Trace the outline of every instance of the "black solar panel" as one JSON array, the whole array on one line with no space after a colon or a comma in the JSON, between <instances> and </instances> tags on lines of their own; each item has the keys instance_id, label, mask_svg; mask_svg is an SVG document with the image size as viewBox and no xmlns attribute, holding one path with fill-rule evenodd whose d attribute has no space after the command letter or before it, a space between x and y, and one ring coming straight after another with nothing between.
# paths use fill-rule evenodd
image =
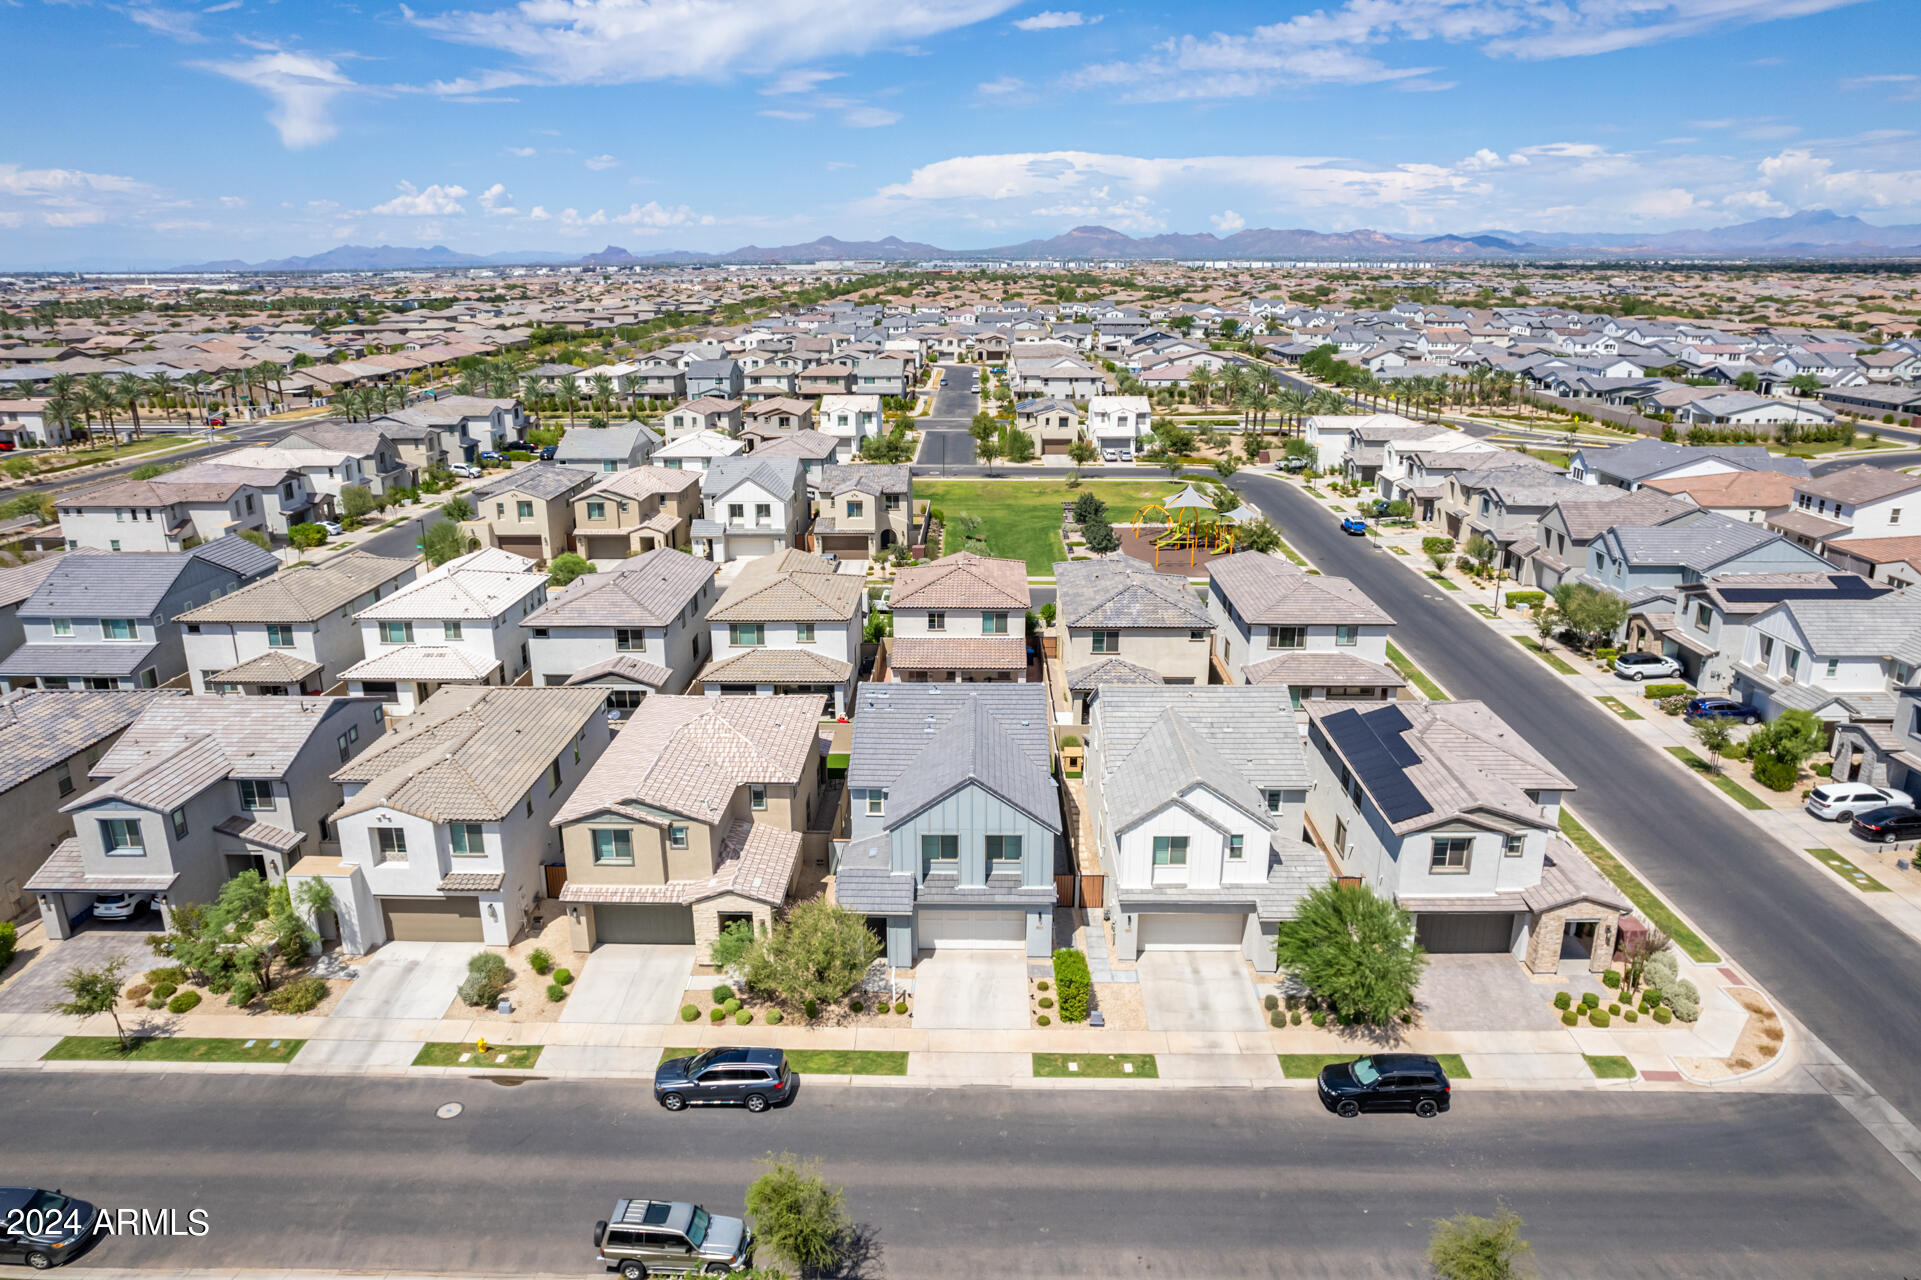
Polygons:
<instances>
[{"instance_id":1,"label":"black solar panel","mask_svg":"<svg viewBox=\"0 0 1921 1280\"><path fill-rule=\"evenodd\" d=\"M1875 598L1888 593L1892 588L1857 577L1836 575L1823 585L1759 587L1720 587L1719 594L1730 603L1764 603L1795 599L1824 599L1862 600Z\"/></svg>"},{"instance_id":2,"label":"black solar panel","mask_svg":"<svg viewBox=\"0 0 1921 1280\"><path fill-rule=\"evenodd\" d=\"M1322 723L1355 774L1391 822L1401 822L1433 811L1432 807L1408 778L1396 756L1405 752L1405 746L1395 739L1393 751L1357 710L1345 710L1323 719Z\"/></svg>"},{"instance_id":3,"label":"black solar panel","mask_svg":"<svg viewBox=\"0 0 1921 1280\"><path fill-rule=\"evenodd\" d=\"M1412 728L1411 723L1399 709L1391 705L1363 714L1363 721L1382 744L1396 764L1405 769L1420 763L1420 755L1401 736Z\"/></svg>"}]
</instances>

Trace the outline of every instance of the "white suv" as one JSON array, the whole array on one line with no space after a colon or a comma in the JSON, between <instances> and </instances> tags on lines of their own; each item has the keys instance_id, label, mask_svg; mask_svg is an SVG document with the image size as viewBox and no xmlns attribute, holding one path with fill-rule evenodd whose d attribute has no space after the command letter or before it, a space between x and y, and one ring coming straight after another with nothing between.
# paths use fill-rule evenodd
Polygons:
<instances>
[{"instance_id":1,"label":"white suv","mask_svg":"<svg viewBox=\"0 0 1921 1280\"><path fill-rule=\"evenodd\" d=\"M1912 806L1913 802L1908 793L1888 788L1879 788L1858 782L1829 782L1817 787L1811 792L1805 806L1807 812L1821 820L1844 821L1874 809L1889 806Z\"/></svg>"},{"instance_id":2,"label":"white suv","mask_svg":"<svg viewBox=\"0 0 1921 1280\"><path fill-rule=\"evenodd\" d=\"M1618 655L1613 664L1613 670L1616 675L1632 681L1640 681L1650 677L1680 677L1684 671L1681 665L1675 658L1659 654L1640 652L1626 652Z\"/></svg>"}]
</instances>

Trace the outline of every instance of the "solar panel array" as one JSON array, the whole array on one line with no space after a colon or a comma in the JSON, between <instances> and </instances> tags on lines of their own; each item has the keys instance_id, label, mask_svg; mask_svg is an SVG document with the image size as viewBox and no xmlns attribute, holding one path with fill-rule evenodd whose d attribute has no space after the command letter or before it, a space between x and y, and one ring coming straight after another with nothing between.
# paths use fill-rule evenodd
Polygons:
<instances>
[{"instance_id":1,"label":"solar panel array","mask_svg":"<svg viewBox=\"0 0 1921 1280\"><path fill-rule=\"evenodd\" d=\"M1828 598L1842 600L1871 599L1888 593L1892 588L1851 575L1835 575L1823 586L1721 587L1717 590L1722 598L1732 603L1765 603L1796 599Z\"/></svg>"},{"instance_id":2,"label":"solar panel array","mask_svg":"<svg viewBox=\"0 0 1921 1280\"><path fill-rule=\"evenodd\" d=\"M1412 726L1398 709L1390 707L1365 715L1356 710L1345 710L1323 718L1321 723L1354 772L1390 822L1402 822L1434 811L1432 806L1404 772L1421 759L1399 736Z\"/></svg>"}]
</instances>

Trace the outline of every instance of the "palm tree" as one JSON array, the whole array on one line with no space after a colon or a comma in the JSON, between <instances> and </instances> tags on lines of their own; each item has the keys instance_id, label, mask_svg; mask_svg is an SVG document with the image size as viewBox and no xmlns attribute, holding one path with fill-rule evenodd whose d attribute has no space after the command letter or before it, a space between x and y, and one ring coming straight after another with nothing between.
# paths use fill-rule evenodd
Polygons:
<instances>
[{"instance_id":1,"label":"palm tree","mask_svg":"<svg viewBox=\"0 0 1921 1280\"><path fill-rule=\"evenodd\" d=\"M350 423L356 421L363 402L361 390L349 387L339 390L334 397L334 405L343 412Z\"/></svg>"},{"instance_id":2,"label":"palm tree","mask_svg":"<svg viewBox=\"0 0 1921 1280\"><path fill-rule=\"evenodd\" d=\"M219 375L217 386L222 395L223 400L237 408L248 386L248 377L245 371L238 369L230 369Z\"/></svg>"},{"instance_id":3,"label":"palm tree","mask_svg":"<svg viewBox=\"0 0 1921 1280\"><path fill-rule=\"evenodd\" d=\"M526 410L537 413L541 396L541 381L536 375L527 374L520 381L520 397Z\"/></svg>"},{"instance_id":4,"label":"palm tree","mask_svg":"<svg viewBox=\"0 0 1921 1280\"><path fill-rule=\"evenodd\" d=\"M139 403L148 391L144 382L140 377L129 374L118 377L111 383L118 407L124 407L130 412L132 421L132 438L138 439L141 434Z\"/></svg>"},{"instance_id":5,"label":"palm tree","mask_svg":"<svg viewBox=\"0 0 1921 1280\"><path fill-rule=\"evenodd\" d=\"M590 380L590 388L594 403L603 410L607 409L614 397L615 388L612 377L605 373L595 373Z\"/></svg>"},{"instance_id":6,"label":"palm tree","mask_svg":"<svg viewBox=\"0 0 1921 1280\"><path fill-rule=\"evenodd\" d=\"M574 414L578 392L577 378L571 373L562 376L558 381L559 393L567 409L570 429L574 426Z\"/></svg>"},{"instance_id":7,"label":"palm tree","mask_svg":"<svg viewBox=\"0 0 1921 1280\"><path fill-rule=\"evenodd\" d=\"M461 396L475 396L480 388L476 373L470 369L462 372L453 384L454 391Z\"/></svg>"},{"instance_id":8,"label":"palm tree","mask_svg":"<svg viewBox=\"0 0 1921 1280\"><path fill-rule=\"evenodd\" d=\"M1292 421L1297 430L1302 426L1301 419L1308 413L1311 397L1307 391L1291 388L1279 393L1275 398L1278 411Z\"/></svg>"},{"instance_id":9,"label":"palm tree","mask_svg":"<svg viewBox=\"0 0 1921 1280\"><path fill-rule=\"evenodd\" d=\"M284 392L281 385L285 375L285 369L279 362L267 361L256 366L253 371L255 379L263 388L270 387L274 390L274 408L284 409L285 403Z\"/></svg>"},{"instance_id":10,"label":"palm tree","mask_svg":"<svg viewBox=\"0 0 1921 1280\"><path fill-rule=\"evenodd\" d=\"M1204 364L1194 369L1189 379L1190 386L1200 395L1203 408L1211 402L1211 390L1215 380L1211 369Z\"/></svg>"},{"instance_id":11,"label":"palm tree","mask_svg":"<svg viewBox=\"0 0 1921 1280\"><path fill-rule=\"evenodd\" d=\"M60 426L66 436L65 445L71 449L73 441L73 428L75 419L79 414L79 408L70 396L53 396L46 401L44 407L44 422ZM49 432L49 439L53 433Z\"/></svg>"},{"instance_id":12,"label":"palm tree","mask_svg":"<svg viewBox=\"0 0 1921 1280\"><path fill-rule=\"evenodd\" d=\"M174 388L174 379L163 370L149 376L145 382L149 404L158 412L165 412L169 407Z\"/></svg>"},{"instance_id":13,"label":"palm tree","mask_svg":"<svg viewBox=\"0 0 1921 1280\"><path fill-rule=\"evenodd\" d=\"M200 371L193 371L184 376L181 380L183 388L193 401L195 419L204 418L205 397L212 380L207 373Z\"/></svg>"},{"instance_id":14,"label":"palm tree","mask_svg":"<svg viewBox=\"0 0 1921 1280\"><path fill-rule=\"evenodd\" d=\"M105 376L99 373L87 374L81 384L81 394L83 402L91 412L99 414L110 435L110 442L117 446L118 440L112 422L112 412L116 405L116 397Z\"/></svg>"}]
</instances>

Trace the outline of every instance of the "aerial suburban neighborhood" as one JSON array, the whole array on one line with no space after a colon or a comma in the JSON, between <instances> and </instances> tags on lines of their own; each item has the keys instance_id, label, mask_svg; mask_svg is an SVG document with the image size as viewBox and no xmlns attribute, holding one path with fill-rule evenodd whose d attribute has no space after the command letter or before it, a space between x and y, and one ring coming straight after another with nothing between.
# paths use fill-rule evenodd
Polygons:
<instances>
[{"instance_id":1,"label":"aerial suburban neighborhood","mask_svg":"<svg viewBox=\"0 0 1921 1280\"><path fill-rule=\"evenodd\" d=\"M298 15L139 3L16 8L23 116L0 176L0 1075L11 1133L0 1184L0 1275L72 1264L121 1276L1324 1276L1897 1276L1921 1258L1921 459L1921 154L1909 133L1917 33L1896 0L1282 6L1206 13L610 2ZM1575 83L1610 91L1593 119L1546 121Z\"/></svg>"}]
</instances>

